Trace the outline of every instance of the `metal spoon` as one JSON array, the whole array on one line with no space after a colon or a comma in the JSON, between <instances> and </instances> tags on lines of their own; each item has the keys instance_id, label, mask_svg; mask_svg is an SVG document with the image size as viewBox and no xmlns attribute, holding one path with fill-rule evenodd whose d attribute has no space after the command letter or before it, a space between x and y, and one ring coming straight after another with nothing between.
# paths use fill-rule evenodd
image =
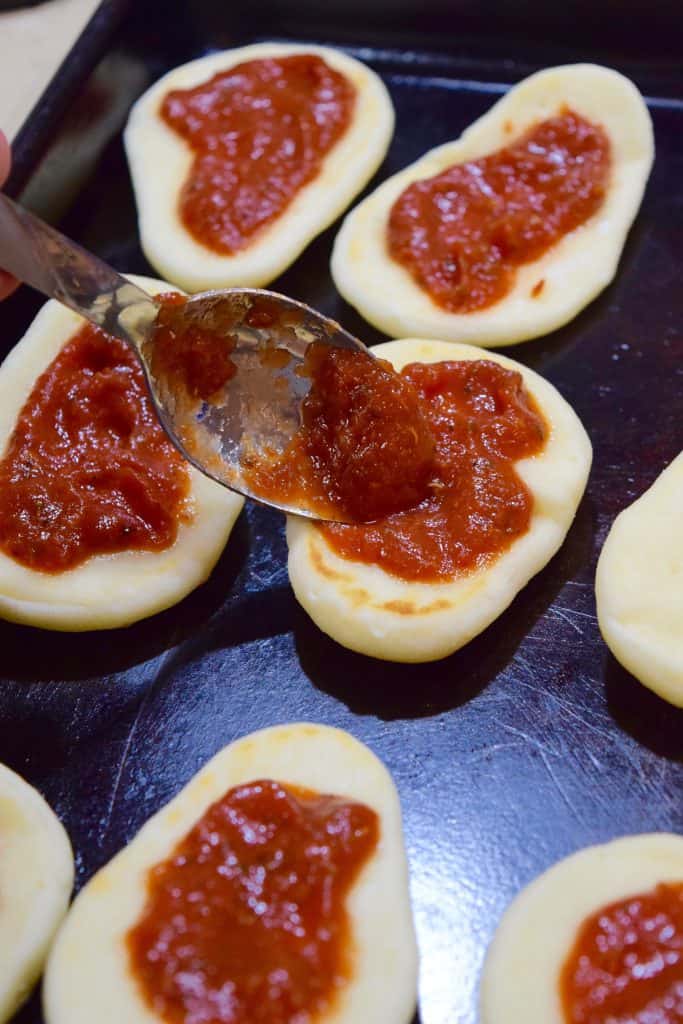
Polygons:
<instances>
[{"instance_id":1,"label":"metal spoon","mask_svg":"<svg viewBox=\"0 0 683 1024\"><path fill-rule=\"evenodd\" d=\"M143 367L156 413L169 437L185 458L205 474L234 491L285 512L324 519L323 515L306 507L293 507L264 499L252 491L243 474L242 455L245 450L283 450L300 424L300 405L311 384L297 370L311 341L368 352L364 345L334 322L302 303L262 289L232 289L202 293L192 297L182 309L183 323L205 324L237 340L230 355L238 373L188 421L188 411L179 397L151 372L150 361L153 329L161 304L99 259L0 193L0 266L48 297L54 298L108 333L124 340L132 349ZM255 304L265 300L278 312L274 323L261 328L246 323ZM282 348L292 356L283 367L263 358L264 351Z\"/></svg>"}]
</instances>

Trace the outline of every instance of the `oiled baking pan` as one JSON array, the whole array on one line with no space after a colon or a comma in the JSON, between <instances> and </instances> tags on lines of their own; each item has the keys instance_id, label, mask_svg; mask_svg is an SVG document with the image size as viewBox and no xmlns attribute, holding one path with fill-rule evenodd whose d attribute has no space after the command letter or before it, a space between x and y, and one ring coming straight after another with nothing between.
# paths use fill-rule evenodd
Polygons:
<instances>
[{"instance_id":1,"label":"oiled baking pan","mask_svg":"<svg viewBox=\"0 0 683 1024\"><path fill-rule=\"evenodd\" d=\"M1 624L0 757L45 793L69 830L77 855L79 885L110 857L214 752L235 737L262 726L301 718L339 725L369 744L386 761L401 791L422 962L420 1017L422 1024L474 1024L478 976L485 950L501 912L519 888L552 862L584 845L626 833L663 829L683 832L683 715L644 690L611 658L599 637L592 589L596 557L615 514L644 490L683 446L683 238L680 215L683 192L683 72L667 55L676 16L658 35L644 8L631 11L631 32L591 33L596 4L587 5L577 22L539 5L530 23L514 23L506 5L447 10L384 5L304 5L249 6L248 12L190 0L140 11L111 44L108 75L117 96L141 89L168 68L212 49L270 37L312 40L345 46L384 76L397 110L397 131L378 181L430 148L455 136L515 81L538 67L572 59L597 59L629 73L648 97L656 134L656 163L615 283L575 321L550 337L515 348L514 357L545 374L575 407L593 439L595 462L585 499L562 550L494 625L459 653L435 665L403 667L352 655L321 634L296 604L287 579L282 520L261 508L246 508L210 581L174 609L123 631L69 636ZM75 196L63 228L124 271L150 272L138 246L133 198L116 123L112 137ZM334 228L324 234L274 286L335 316L369 342L380 340L335 294L327 269ZM19 338L38 303L26 292L0 309L4 350ZM37 997L17 1019L26 1024L42 1021ZM29 195L50 189L44 169L31 178ZM29 122L18 158L26 169L31 158Z\"/></svg>"}]
</instances>

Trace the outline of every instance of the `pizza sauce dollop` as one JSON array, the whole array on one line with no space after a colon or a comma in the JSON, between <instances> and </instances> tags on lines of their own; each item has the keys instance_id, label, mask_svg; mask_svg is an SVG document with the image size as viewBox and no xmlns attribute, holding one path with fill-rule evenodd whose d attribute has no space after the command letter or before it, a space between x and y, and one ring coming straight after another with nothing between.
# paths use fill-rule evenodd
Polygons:
<instances>
[{"instance_id":1,"label":"pizza sauce dollop","mask_svg":"<svg viewBox=\"0 0 683 1024\"><path fill-rule=\"evenodd\" d=\"M189 518L190 482L186 464L167 438L152 407L141 368L134 354L124 342L87 324L63 348L35 384L20 413L0 465L0 550L27 568L53 573L73 569L93 556L126 551L162 551L176 541L180 523Z\"/></svg>"},{"instance_id":2,"label":"pizza sauce dollop","mask_svg":"<svg viewBox=\"0 0 683 1024\"><path fill-rule=\"evenodd\" d=\"M284 1024L316 1020L334 1005L337 995L353 976L353 938L345 905L346 896L378 844L380 830L378 814L365 805L261 779L232 788L204 814L168 859L152 868L147 878L147 902L140 918L127 935L128 958L134 978L149 1008L171 1024L186 1024L189 1020L213 1024Z\"/></svg>"},{"instance_id":3,"label":"pizza sauce dollop","mask_svg":"<svg viewBox=\"0 0 683 1024\"><path fill-rule=\"evenodd\" d=\"M401 370L401 377L412 386L434 441L434 464L427 497L416 507L369 524L321 524L317 527L335 552L351 560L371 563L404 580L428 582L446 581L488 564L530 528L534 499L516 470L515 461L539 454L548 435L545 421L524 387L521 374L488 360L411 363Z\"/></svg>"},{"instance_id":4,"label":"pizza sauce dollop","mask_svg":"<svg viewBox=\"0 0 683 1024\"><path fill-rule=\"evenodd\" d=\"M617 1024L679 1024L683 1019L683 883L660 883L653 890L618 901L598 910L583 922L560 976L560 991L565 1021L569 1024L603 1024L607 1021Z\"/></svg>"},{"instance_id":5,"label":"pizza sauce dollop","mask_svg":"<svg viewBox=\"0 0 683 1024\"><path fill-rule=\"evenodd\" d=\"M314 53L246 61L218 74L192 89L169 91L159 110L162 120L187 143L193 153L193 162L179 198L179 212L183 225L200 244L222 255L230 255L246 248L256 235L284 212L300 190L319 174L325 157L346 132L352 118L356 96L354 84Z\"/></svg>"},{"instance_id":6,"label":"pizza sauce dollop","mask_svg":"<svg viewBox=\"0 0 683 1024\"><path fill-rule=\"evenodd\" d=\"M538 124L512 144L480 159L453 165L435 176L409 184L393 205L388 221L387 240L390 257L402 265L436 304L448 312L464 314L484 309L501 300L513 287L518 267L536 260L570 232L586 222L601 208L609 185L610 145L605 130L567 108ZM544 283L538 281L530 291L535 299L541 295Z\"/></svg>"}]
</instances>

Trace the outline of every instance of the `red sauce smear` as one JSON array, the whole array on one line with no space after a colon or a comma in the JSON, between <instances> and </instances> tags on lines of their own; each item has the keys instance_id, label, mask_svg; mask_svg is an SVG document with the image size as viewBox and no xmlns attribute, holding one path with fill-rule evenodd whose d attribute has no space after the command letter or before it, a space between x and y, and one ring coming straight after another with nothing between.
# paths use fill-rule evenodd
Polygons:
<instances>
[{"instance_id":1,"label":"red sauce smear","mask_svg":"<svg viewBox=\"0 0 683 1024\"><path fill-rule=\"evenodd\" d=\"M344 558L378 565L384 570L405 580L431 582L448 580L489 563L529 529L534 500L515 468L515 461L540 453L547 435L544 421L523 385L521 375L489 360L408 364L400 374L417 395L435 443L435 461L429 496L415 509L395 514L378 523L362 525L324 524L317 525L333 549Z\"/></svg>"},{"instance_id":2,"label":"red sauce smear","mask_svg":"<svg viewBox=\"0 0 683 1024\"><path fill-rule=\"evenodd\" d=\"M683 1019L683 883L662 883L650 892L610 904L588 917L581 927L574 946L561 972L560 989L565 1021L570 1024L679 1024Z\"/></svg>"},{"instance_id":3,"label":"red sauce smear","mask_svg":"<svg viewBox=\"0 0 683 1024\"><path fill-rule=\"evenodd\" d=\"M452 166L436 176L409 185L393 205L388 222L389 255L408 270L418 286L427 291L436 304L452 313L466 313L486 308L503 298L513 287L518 266L537 260L564 236L592 217L603 203L609 183L610 145L605 130L566 108L561 113L538 124L511 145L478 160Z\"/></svg>"},{"instance_id":4,"label":"red sauce smear","mask_svg":"<svg viewBox=\"0 0 683 1024\"><path fill-rule=\"evenodd\" d=\"M307 351L303 371L311 377L311 389L302 404L302 426L282 456L269 459L257 456L245 476L256 494L287 505L307 507L360 522L376 520L420 503L428 492L434 469L434 440L417 394L410 382L398 374L387 363L360 352L313 343Z\"/></svg>"},{"instance_id":5,"label":"red sauce smear","mask_svg":"<svg viewBox=\"0 0 683 1024\"><path fill-rule=\"evenodd\" d=\"M325 157L346 131L352 116L356 95L353 83L314 54L299 54L290 56L247 61L217 75L193 89L171 91L165 98L160 109L161 118L188 143L194 154L193 166L180 194L179 208L182 222L197 241L216 252L229 255L245 248L257 233L283 213L301 188L317 177Z\"/></svg>"},{"instance_id":6,"label":"red sauce smear","mask_svg":"<svg viewBox=\"0 0 683 1024\"><path fill-rule=\"evenodd\" d=\"M94 555L137 550L160 551L174 544L180 521L187 516L189 481L186 465L166 437L154 414L138 362L124 343L89 325L81 329L65 346L35 384L19 416L0 466L0 549L28 568L53 573L72 569Z\"/></svg>"},{"instance_id":7,"label":"red sauce smear","mask_svg":"<svg viewBox=\"0 0 683 1024\"><path fill-rule=\"evenodd\" d=\"M233 788L207 811L169 858L152 869L149 875L147 903L141 917L127 936L129 959L137 983L150 1010L172 1024L300 1024L310 1022L332 1007L341 988L353 976L352 936L345 904L346 895L379 841L379 820L374 811L363 805L284 786L274 781L258 781Z\"/></svg>"}]
</instances>

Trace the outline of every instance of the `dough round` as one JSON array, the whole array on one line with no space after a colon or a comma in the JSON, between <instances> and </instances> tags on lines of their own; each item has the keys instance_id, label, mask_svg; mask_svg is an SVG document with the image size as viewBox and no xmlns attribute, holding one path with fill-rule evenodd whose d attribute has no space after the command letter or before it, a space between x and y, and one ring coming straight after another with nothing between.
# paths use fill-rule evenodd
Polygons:
<instances>
[{"instance_id":1,"label":"dough round","mask_svg":"<svg viewBox=\"0 0 683 1024\"><path fill-rule=\"evenodd\" d=\"M39 793L10 769L0 764L0 964L0 1022L7 1021L28 996L40 974L53 936L67 909L74 880L74 861L68 837L58 819Z\"/></svg>"},{"instance_id":2,"label":"dough round","mask_svg":"<svg viewBox=\"0 0 683 1024\"><path fill-rule=\"evenodd\" d=\"M602 635L615 657L646 686L674 705L683 707L683 455L682 452L640 498L617 517L603 546L596 572L597 615Z\"/></svg>"},{"instance_id":3,"label":"dough round","mask_svg":"<svg viewBox=\"0 0 683 1024\"><path fill-rule=\"evenodd\" d=\"M225 51L190 62L171 71L151 87L134 105L124 137L138 207L141 243L149 262L166 278L191 292L236 286L264 286L279 276L300 254L308 244L342 213L379 167L393 134L394 112L389 95L380 78L364 64L338 51L326 47L277 43L262 43ZM220 255L198 243L185 229L177 213L178 196L193 160L191 149L158 116L158 108L170 90L192 88L235 65L250 60L286 56L298 53L315 54L354 83L357 93L354 114L346 132L327 155L318 176L300 190L286 210L264 230L244 250L233 255Z\"/></svg>"},{"instance_id":4,"label":"dough round","mask_svg":"<svg viewBox=\"0 0 683 1024\"><path fill-rule=\"evenodd\" d=\"M647 107L634 85L619 73L596 65L580 64L547 69L524 79L467 129L459 139L436 148L380 186L347 216L335 242L331 267L337 289L369 322L389 335L409 334L475 344L484 347L510 345L550 332L568 322L613 280L629 227L637 213L654 155L653 131ZM392 205L410 183L439 174L453 164L477 159L502 148L540 121L555 115L565 105L606 129L612 148L611 185L602 207L590 220L567 235L538 260L518 268L515 286L496 304L476 312L458 315L439 308L402 265L390 258L386 244L386 228ZM541 280L545 283L540 294L532 296L533 287Z\"/></svg>"},{"instance_id":5,"label":"dough round","mask_svg":"<svg viewBox=\"0 0 683 1024\"><path fill-rule=\"evenodd\" d=\"M683 837L663 832L619 838L606 844L587 848L564 859L537 878L516 897L503 915L485 960L480 989L481 1024L565 1024L561 1006L558 982L560 971L574 944L579 928L585 919L605 905L651 890L660 882L683 882Z\"/></svg>"},{"instance_id":6,"label":"dough round","mask_svg":"<svg viewBox=\"0 0 683 1024\"><path fill-rule=\"evenodd\" d=\"M490 565L449 582L429 583L409 582L392 575L377 566L348 560L337 555L317 528L301 517L288 517L289 578L298 601L322 630L345 647L374 657L396 662L422 662L443 658L464 645L500 615L531 577L543 568L563 542L585 488L592 457L590 442L577 416L555 388L536 373L498 353L487 353L485 357L519 373L549 425L549 437L540 455L517 462L516 469L534 496L534 510L529 530ZM483 359L480 348L420 339L405 339L377 345L372 352L389 361L399 370L408 363Z\"/></svg>"},{"instance_id":7,"label":"dough round","mask_svg":"<svg viewBox=\"0 0 683 1024\"><path fill-rule=\"evenodd\" d=\"M332 1013L325 1015L318 1024L352 1024L381 1020L385 1024L411 1024L416 1005L417 955L409 900L407 863L404 851L399 800L392 779L380 761L362 744L343 731L312 724L293 724L266 729L236 741L215 756L166 807L150 820L127 847L92 879L76 900L51 952L44 984L44 1011L47 1024L152 1024L161 1020L144 1005L129 970L124 938L143 910L146 898L146 877L150 867L167 858L209 806L236 785L263 777L364 802L380 815L381 833L379 844L350 892L347 902L355 945L356 971Z\"/></svg>"},{"instance_id":8,"label":"dough round","mask_svg":"<svg viewBox=\"0 0 683 1024\"><path fill-rule=\"evenodd\" d=\"M244 500L190 467L192 520L180 525L176 542L169 548L158 552L134 551L95 556L70 571L54 574L29 569L0 551L0 618L54 630L71 631L116 628L148 617L180 601L208 577L224 548ZM0 450L4 451L20 412L37 379L85 322L54 300L43 307L20 342L11 351L0 368ZM168 284L148 278L130 277L151 294L169 290Z\"/></svg>"}]
</instances>

